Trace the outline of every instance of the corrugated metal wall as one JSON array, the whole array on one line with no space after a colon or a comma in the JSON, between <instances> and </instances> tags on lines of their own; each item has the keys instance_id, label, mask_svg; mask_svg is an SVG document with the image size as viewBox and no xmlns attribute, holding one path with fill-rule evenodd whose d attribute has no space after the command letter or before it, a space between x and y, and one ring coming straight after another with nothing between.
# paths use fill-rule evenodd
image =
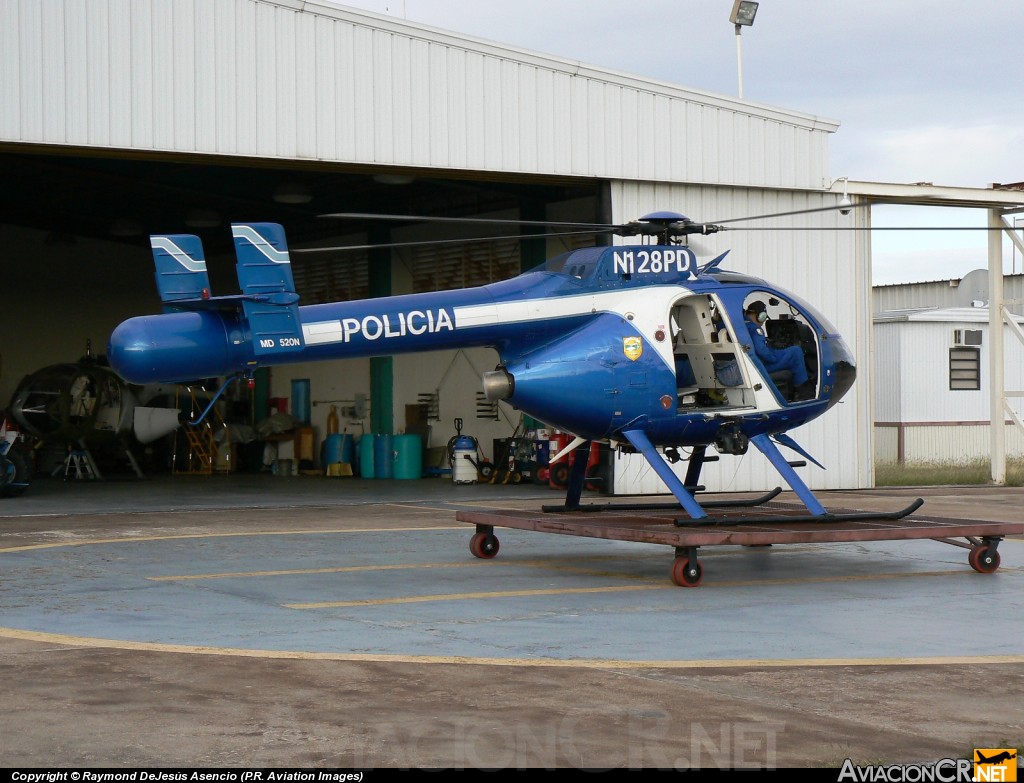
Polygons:
<instances>
[{"instance_id":1,"label":"corrugated metal wall","mask_svg":"<svg viewBox=\"0 0 1024 783\"><path fill-rule=\"evenodd\" d=\"M818 419L790 433L828 468L825 472L814 466L798 469L811 488L844 488L870 486L873 479L871 396L869 270L862 231L728 231L693 241L706 259L732 248L722 267L764 278L810 302L834 324L857 355L859 377L843 401ZM835 205L836 197L815 194L643 183L614 183L613 188L614 221L625 221L655 210L676 210L699 222ZM726 457L706 467L701 482L711 491L733 491L770 488L778 485L781 479L759 452L751 448L743 457ZM630 456L617 461L616 493L665 492L664 485L638 456ZM866 215L841 216L837 211L773 220L772 226L851 226Z\"/></svg>"},{"instance_id":2,"label":"corrugated metal wall","mask_svg":"<svg viewBox=\"0 0 1024 783\"><path fill-rule=\"evenodd\" d=\"M950 426L911 426L903 429L903 462L908 463L946 463L962 465L978 460L989 460L991 456L991 445L989 423L978 425ZM876 457L879 462L898 462L900 449L898 430L893 427L876 427ZM1008 457L1019 458L1024 455L1024 433L1013 423L1006 425L1006 445Z\"/></svg>"},{"instance_id":3,"label":"corrugated metal wall","mask_svg":"<svg viewBox=\"0 0 1024 783\"><path fill-rule=\"evenodd\" d=\"M903 381L895 418L887 419L877 416L877 421L940 422L986 421L990 419L988 323L937 322L899 322L875 325L877 331L894 329L899 333L898 342L897 371ZM953 332L956 328L982 331L981 362L981 389L949 391L949 350L953 343ZM1006 333L1005 346L1006 387L1016 389L1024 386L1024 349L1005 329ZM883 394L886 386L880 385L877 392Z\"/></svg>"},{"instance_id":4,"label":"corrugated metal wall","mask_svg":"<svg viewBox=\"0 0 1024 783\"><path fill-rule=\"evenodd\" d=\"M35 0L0 0L0 141L45 143L459 169L802 188L827 186L827 139L837 125L808 115L758 107L662 83L594 69L575 62L461 38L387 17L346 10L326 3L279 0L107 0L103 2L39 2Z\"/></svg>"},{"instance_id":5,"label":"corrugated metal wall","mask_svg":"<svg viewBox=\"0 0 1024 783\"><path fill-rule=\"evenodd\" d=\"M902 343L903 331L900 327L906 324L888 323L874 324L874 367L878 378L886 379L881 383L876 383L874 387L874 421L891 422L899 421L902 408L902 386L903 376L901 370Z\"/></svg>"}]
</instances>

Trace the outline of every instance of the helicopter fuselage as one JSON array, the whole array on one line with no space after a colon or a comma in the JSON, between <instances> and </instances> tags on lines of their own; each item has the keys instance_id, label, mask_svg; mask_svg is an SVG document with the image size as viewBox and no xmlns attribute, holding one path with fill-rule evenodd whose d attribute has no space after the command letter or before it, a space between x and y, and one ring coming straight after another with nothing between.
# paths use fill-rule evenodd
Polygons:
<instances>
[{"instance_id":1,"label":"helicopter fuselage","mask_svg":"<svg viewBox=\"0 0 1024 783\"><path fill-rule=\"evenodd\" d=\"M763 280L716 269L718 258L701 272L692 251L681 245L599 247L571 251L513 279L474 288L296 307L298 323L277 331L257 330L236 297L224 297L225 302L188 300L166 303L167 313L130 319L113 331L108 348L108 360L121 376L132 383L170 382L251 373L261 366L482 346L494 347L499 357L498 368L484 377L485 391L540 420L588 439L615 439L621 431L642 429L655 445L713 444L724 426L738 428L746 437L789 430L818 416L845 395L856 375L853 356L835 329L808 305ZM804 400L790 401L784 379L775 378L756 355L744 317L745 306L754 297L766 302L776 317L768 338L801 346L814 389Z\"/></svg>"}]
</instances>

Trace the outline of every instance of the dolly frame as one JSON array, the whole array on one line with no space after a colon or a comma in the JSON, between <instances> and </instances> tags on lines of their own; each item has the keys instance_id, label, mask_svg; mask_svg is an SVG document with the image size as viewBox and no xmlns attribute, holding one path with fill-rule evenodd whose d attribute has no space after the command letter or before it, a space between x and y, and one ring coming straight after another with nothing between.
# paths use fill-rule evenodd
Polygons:
<instances>
[{"instance_id":1,"label":"dolly frame","mask_svg":"<svg viewBox=\"0 0 1024 783\"><path fill-rule=\"evenodd\" d=\"M908 518L924 502L920 499L897 512L873 512L842 510L813 516L803 506L770 502L779 493L775 491L750 500L729 500L703 504L708 508L721 509L721 514L696 520L676 518L680 507L674 504L606 504L599 513L580 509L559 513L503 510L457 511L456 520L476 526L468 547L475 558L490 559L497 555L501 545L493 530L498 527L556 534L673 546L675 555L671 570L672 581L678 586L695 587L702 583L705 570L697 555L700 547L730 545L754 547L798 543L832 543L929 539L969 549L968 564L978 573L991 574L1000 567L999 545L1007 535L1024 535L1024 523L1017 523L941 518Z\"/></svg>"}]
</instances>

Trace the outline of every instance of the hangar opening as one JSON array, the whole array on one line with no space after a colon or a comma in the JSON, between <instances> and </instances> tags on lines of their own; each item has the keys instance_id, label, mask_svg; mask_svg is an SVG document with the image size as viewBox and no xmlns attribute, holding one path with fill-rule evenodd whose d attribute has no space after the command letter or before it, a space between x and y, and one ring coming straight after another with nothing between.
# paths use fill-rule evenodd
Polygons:
<instances>
[{"instance_id":1,"label":"hangar opening","mask_svg":"<svg viewBox=\"0 0 1024 783\"><path fill-rule=\"evenodd\" d=\"M8 148L0 156L8 185L0 195L6 288L19 292L5 307L11 324L23 324L4 343L0 368L0 398L36 409L59 406L63 395L66 412L30 412L26 417L53 445L40 449L40 470L52 471L64 457L68 434L80 436L95 429L117 431L119 416L131 413L94 394L88 417L71 415L71 384L90 373L50 372L23 383L48 366L100 361L111 329L130 316L159 310L148 235L157 233L194 234L202 241L215 294L238 292L230 223L249 219L283 224L291 249L357 246L356 250L291 254L295 286L304 304L468 287L510 278L557 252L603 241L592 234L545 240L532 235L539 229L407 221L340 220L323 217L335 213L606 221L607 187L596 181L331 165L269 164L265 161L178 156L83 154L78 150ZM133 470L131 460L114 437L90 449L106 471ZM261 378L259 410L234 405L250 423L267 415L268 400L281 407L290 390L275 391L268 371ZM145 472L172 470L174 455L153 445L132 443L131 447ZM140 405L174 406L181 390L137 390ZM327 393L321 381L317 394L351 405L358 391ZM375 430L392 428L383 415L374 424L351 417L349 424ZM329 406L317 404L315 425L325 429ZM373 399L372 379L364 377L366 398ZM377 251L366 246L391 243L401 246ZM85 423L67 430L69 416ZM438 391L425 383L424 394Z\"/></svg>"}]
</instances>

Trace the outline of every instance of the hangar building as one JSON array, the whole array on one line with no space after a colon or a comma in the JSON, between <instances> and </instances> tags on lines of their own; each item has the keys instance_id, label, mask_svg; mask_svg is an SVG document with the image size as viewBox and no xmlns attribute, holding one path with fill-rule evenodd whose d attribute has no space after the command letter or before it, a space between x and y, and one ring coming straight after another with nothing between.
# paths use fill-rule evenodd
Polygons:
<instances>
[{"instance_id":1,"label":"hangar building","mask_svg":"<svg viewBox=\"0 0 1024 783\"><path fill-rule=\"evenodd\" d=\"M203 239L215 293L237 292L229 222L243 220L279 222L294 248L467 236L434 226L328 220L320 215L343 212L624 222L656 210L676 210L702 222L835 205L839 195L828 167L828 144L837 122L468 37L319 0L113 0L97 3L42 3L13 0L0 7L0 165L4 173L0 204L5 322L0 343L0 398L6 402L22 376L44 365L77 359L89 338L100 352L114 326L129 316L158 312L148 233L195 233ZM803 471L811 487L868 487L872 479L870 263L866 231L742 232L700 238L701 257L731 249L728 267L770 279L827 313L859 357L858 381L842 403L798 433L800 442L829 467ZM310 379L313 425L322 434L330 403L369 396L368 418L345 423L356 432L402 431L407 406L437 394L431 446L446 444L456 415L483 444L510 434L517 412L502 410L500 420L474 418L481 371L493 369L495 353L483 350L276 367L269 378L269 397L288 397L292 379ZM469 245L292 255L296 283L303 303L469 286L514 274L586 239L538 239L526 236ZM754 454L707 468L708 489L737 490L775 485L777 479L765 461ZM648 469L626 458L617 466L616 491L647 491L658 484ZM850 217L829 211L800 217L800 224L830 227L868 219L858 209Z\"/></svg>"}]
</instances>

